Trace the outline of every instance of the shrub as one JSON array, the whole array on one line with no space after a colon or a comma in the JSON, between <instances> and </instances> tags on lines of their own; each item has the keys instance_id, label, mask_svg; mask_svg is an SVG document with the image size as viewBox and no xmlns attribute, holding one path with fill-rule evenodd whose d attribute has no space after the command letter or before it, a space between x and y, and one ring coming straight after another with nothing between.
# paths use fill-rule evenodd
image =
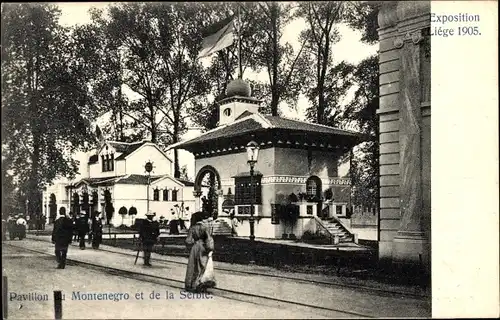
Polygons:
<instances>
[{"instance_id":1,"label":"shrub","mask_svg":"<svg viewBox=\"0 0 500 320\"><path fill-rule=\"evenodd\" d=\"M326 233L319 230L315 232L310 231L308 230L303 233L301 240L304 242L314 244L330 244L331 242L330 235L326 234Z\"/></svg>"}]
</instances>

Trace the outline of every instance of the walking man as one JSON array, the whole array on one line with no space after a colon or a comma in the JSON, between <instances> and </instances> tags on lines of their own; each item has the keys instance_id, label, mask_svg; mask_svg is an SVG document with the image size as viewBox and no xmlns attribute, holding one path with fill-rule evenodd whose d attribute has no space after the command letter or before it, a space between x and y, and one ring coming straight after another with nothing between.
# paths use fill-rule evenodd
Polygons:
<instances>
[{"instance_id":1,"label":"walking man","mask_svg":"<svg viewBox=\"0 0 500 320\"><path fill-rule=\"evenodd\" d=\"M89 227L87 219L85 215L81 213L77 219L77 226L79 241L79 246L81 250L85 250L85 237L89 231Z\"/></svg>"},{"instance_id":2,"label":"walking man","mask_svg":"<svg viewBox=\"0 0 500 320\"><path fill-rule=\"evenodd\" d=\"M55 251L56 259L58 263L57 269L64 269L66 262L66 258L69 245L71 243L73 235L73 225L72 220L66 217L66 211L64 207L61 207L59 211L59 215L58 219L54 222L54 226L52 236L52 241L55 245Z\"/></svg>"},{"instance_id":3,"label":"walking man","mask_svg":"<svg viewBox=\"0 0 500 320\"><path fill-rule=\"evenodd\" d=\"M157 241L157 239L160 233L159 227L159 223L157 221L153 221L153 217L155 216L155 213L148 212L146 215L147 219L142 223L139 235L139 239L142 243L144 255L144 266L151 266L150 259L153 246Z\"/></svg>"}]
</instances>

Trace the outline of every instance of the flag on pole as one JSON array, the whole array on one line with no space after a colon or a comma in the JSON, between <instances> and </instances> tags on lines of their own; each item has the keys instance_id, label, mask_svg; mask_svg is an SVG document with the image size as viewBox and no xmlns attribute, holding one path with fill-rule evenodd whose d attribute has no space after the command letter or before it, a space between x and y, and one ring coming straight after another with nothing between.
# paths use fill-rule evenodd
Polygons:
<instances>
[{"instance_id":1,"label":"flag on pole","mask_svg":"<svg viewBox=\"0 0 500 320\"><path fill-rule=\"evenodd\" d=\"M233 19L221 29L214 34L211 35L204 38L202 43L202 47L198 56L198 58L202 58L210 55L216 52L232 45L234 41L234 34L235 28L234 23L234 19Z\"/></svg>"}]
</instances>

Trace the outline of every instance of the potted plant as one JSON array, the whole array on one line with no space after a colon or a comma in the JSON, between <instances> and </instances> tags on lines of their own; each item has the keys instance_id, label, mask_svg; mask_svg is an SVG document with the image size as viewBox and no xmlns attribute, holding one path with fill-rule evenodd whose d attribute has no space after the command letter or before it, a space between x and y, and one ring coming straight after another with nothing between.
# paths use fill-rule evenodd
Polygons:
<instances>
[{"instance_id":1,"label":"potted plant","mask_svg":"<svg viewBox=\"0 0 500 320\"><path fill-rule=\"evenodd\" d=\"M325 200L329 201L333 200L333 192L331 188L327 189L324 193Z\"/></svg>"},{"instance_id":2,"label":"potted plant","mask_svg":"<svg viewBox=\"0 0 500 320\"><path fill-rule=\"evenodd\" d=\"M124 225L124 219L128 212L127 208L123 206L119 209L119 215L123 216L122 217L122 221L121 225Z\"/></svg>"}]
</instances>

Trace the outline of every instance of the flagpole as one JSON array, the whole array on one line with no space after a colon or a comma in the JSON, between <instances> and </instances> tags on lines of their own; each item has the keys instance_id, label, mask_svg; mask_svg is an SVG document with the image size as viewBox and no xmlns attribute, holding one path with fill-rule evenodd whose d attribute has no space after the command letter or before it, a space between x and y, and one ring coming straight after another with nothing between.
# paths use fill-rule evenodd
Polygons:
<instances>
[{"instance_id":1,"label":"flagpole","mask_svg":"<svg viewBox=\"0 0 500 320\"><path fill-rule=\"evenodd\" d=\"M240 5L239 3L237 8L238 22L237 35L238 45L238 78L241 79L242 79L242 68L241 49L241 14Z\"/></svg>"}]
</instances>

